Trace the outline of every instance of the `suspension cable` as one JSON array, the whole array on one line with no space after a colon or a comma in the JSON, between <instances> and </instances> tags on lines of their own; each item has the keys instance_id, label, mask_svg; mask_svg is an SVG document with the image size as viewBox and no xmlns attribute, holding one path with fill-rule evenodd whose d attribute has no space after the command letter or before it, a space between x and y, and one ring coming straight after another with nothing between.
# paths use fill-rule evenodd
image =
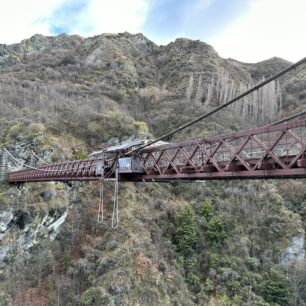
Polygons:
<instances>
[{"instance_id":1,"label":"suspension cable","mask_svg":"<svg viewBox=\"0 0 306 306\"><path fill-rule=\"evenodd\" d=\"M274 125L280 124L285 122L296 118L300 116L302 116L306 114L306 110L299 112L284 118L270 124L267 126Z\"/></svg>"},{"instance_id":2,"label":"suspension cable","mask_svg":"<svg viewBox=\"0 0 306 306\"><path fill-rule=\"evenodd\" d=\"M33 149L32 151L31 151L34 156L39 160L44 163L44 164L49 165L49 163L45 161L37 155L34 151Z\"/></svg>"},{"instance_id":3,"label":"suspension cable","mask_svg":"<svg viewBox=\"0 0 306 306\"><path fill-rule=\"evenodd\" d=\"M43 169L35 167L33 167L21 162L17 159L5 148L4 149L15 162L29 169L35 170L43 172L64 172L68 170L66 169L61 169L57 170L53 169ZM106 180L110 178L110 176L114 173L116 168L114 167L108 171L104 176L104 181L106 178ZM84 166L77 169L77 170L81 170L95 166L96 166L98 160L91 165ZM115 160L112 158L107 161Z\"/></svg>"},{"instance_id":4,"label":"suspension cable","mask_svg":"<svg viewBox=\"0 0 306 306\"><path fill-rule=\"evenodd\" d=\"M53 169L44 169L31 166L28 165L22 162L21 162L17 159L5 148L4 149L15 162L23 166L24 167L34 170L40 171L43 172L64 172L68 170L66 169L61 169L57 170ZM98 163L96 162L95 162L91 165L89 165L78 168L77 170L81 170L83 169L92 167L96 165Z\"/></svg>"},{"instance_id":5,"label":"suspension cable","mask_svg":"<svg viewBox=\"0 0 306 306\"><path fill-rule=\"evenodd\" d=\"M276 74L264 81L254 86L243 93L239 95L225 103L217 107L209 112L204 114L189 122L165 134L158 138L128 152L126 155L133 153L133 152L141 150L147 147L173 135L210 116L216 113L237 101L262 87L283 75L292 70L305 63L306 61L306 57L293 64Z\"/></svg>"}]
</instances>

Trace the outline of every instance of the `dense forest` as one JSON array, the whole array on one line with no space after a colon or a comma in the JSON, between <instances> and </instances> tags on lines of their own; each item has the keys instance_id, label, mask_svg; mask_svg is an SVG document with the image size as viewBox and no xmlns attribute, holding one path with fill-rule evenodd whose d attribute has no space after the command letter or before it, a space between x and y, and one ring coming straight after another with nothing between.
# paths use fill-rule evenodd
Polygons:
<instances>
[{"instance_id":1,"label":"dense forest","mask_svg":"<svg viewBox=\"0 0 306 306\"><path fill-rule=\"evenodd\" d=\"M113 182L106 183L105 221L97 223L100 183L74 182L29 183L21 185L0 184L0 305L32 306L51 305L200 305L221 306L248 305L265 306L306 305L306 270L305 249L306 207L306 183L302 180L244 180L153 183L121 183L119 187L119 229L111 228ZM102 142L111 145L138 138L152 139L213 108L290 65L286 60L275 58L255 64L242 63L232 59L222 59L211 46L199 41L179 39L166 46L158 46L140 34L121 33L116 35L108 34L87 38L62 34L55 37L36 35L17 44L0 46L0 129L1 149L5 148L21 163L31 163L35 153L37 164L84 158ZM306 66L301 66L222 112L183 131L167 141L177 141L236 131L266 124L298 111L306 104ZM10 170L17 169L19 165L10 160Z\"/></svg>"}]
</instances>

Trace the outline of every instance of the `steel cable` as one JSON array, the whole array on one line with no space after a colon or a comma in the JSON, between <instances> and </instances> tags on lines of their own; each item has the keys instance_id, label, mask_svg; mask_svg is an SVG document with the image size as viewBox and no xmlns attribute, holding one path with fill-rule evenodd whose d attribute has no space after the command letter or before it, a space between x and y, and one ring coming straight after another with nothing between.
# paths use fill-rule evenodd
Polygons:
<instances>
[{"instance_id":1,"label":"steel cable","mask_svg":"<svg viewBox=\"0 0 306 306\"><path fill-rule=\"evenodd\" d=\"M183 125L163 135L152 141L148 142L148 143L130 151L125 155L128 155L136 151L139 151L158 142L175 134L179 132L212 115L218 112L228 106L262 87L283 75L292 70L305 63L306 61L306 57L293 64L276 74L264 81L254 86L243 93L239 95L225 103L217 107L209 112L202 115L191 121L190 121Z\"/></svg>"},{"instance_id":2,"label":"steel cable","mask_svg":"<svg viewBox=\"0 0 306 306\"><path fill-rule=\"evenodd\" d=\"M39 160L43 162L44 164L49 165L49 163L40 158L33 150L31 151L34 156Z\"/></svg>"},{"instance_id":3,"label":"steel cable","mask_svg":"<svg viewBox=\"0 0 306 306\"><path fill-rule=\"evenodd\" d=\"M30 166L26 164L21 162L16 158L5 148L4 149L15 162L23 166L24 167L34 170L40 171L43 172L59 172L70 171L67 169L61 169L57 170L53 169L44 169L31 166ZM98 163L96 162L95 162L91 165L84 166L82 167L75 170L80 170L92 167L96 165ZM18 171L22 171L24 170L20 170ZM70 170L72 170L71 168Z\"/></svg>"}]
</instances>

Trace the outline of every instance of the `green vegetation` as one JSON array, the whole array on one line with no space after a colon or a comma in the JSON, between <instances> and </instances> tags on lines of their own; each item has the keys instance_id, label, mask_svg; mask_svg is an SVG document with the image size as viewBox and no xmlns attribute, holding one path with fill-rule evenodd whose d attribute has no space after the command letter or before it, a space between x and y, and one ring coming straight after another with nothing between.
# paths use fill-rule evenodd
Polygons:
<instances>
[{"instance_id":1,"label":"green vegetation","mask_svg":"<svg viewBox=\"0 0 306 306\"><path fill-rule=\"evenodd\" d=\"M196 244L197 238L197 228L195 218L195 212L191 206L186 206L182 211L178 212L175 216L175 221L174 219L176 230L176 239L179 251L185 256L190 255L194 249Z\"/></svg>"},{"instance_id":2,"label":"green vegetation","mask_svg":"<svg viewBox=\"0 0 306 306\"><path fill-rule=\"evenodd\" d=\"M207 234L207 238L210 243L215 246L217 246L221 245L225 238L226 238L227 234L225 222L223 221L221 216L213 216L208 223Z\"/></svg>"},{"instance_id":3,"label":"green vegetation","mask_svg":"<svg viewBox=\"0 0 306 306\"><path fill-rule=\"evenodd\" d=\"M106 305L108 304L108 300L102 298L101 292L98 288L92 287L91 287L84 292L81 297L81 301L82 305L87 306Z\"/></svg>"},{"instance_id":4,"label":"green vegetation","mask_svg":"<svg viewBox=\"0 0 306 306\"><path fill-rule=\"evenodd\" d=\"M282 306L289 305L290 301L292 297L292 289L290 285L290 282L282 272L274 269L271 269L266 280L263 285L264 285L263 292L264 292L265 300L273 305L280 305Z\"/></svg>"},{"instance_id":5,"label":"green vegetation","mask_svg":"<svg viewBox=\"0 0 306 306\"><path fill-rule=\"evenodd\" d=\"M96 223L99 199L100 183L35 183L18 186L1 186L1 212L13 207L15 218L0 244L11 248L0 269L0 305L65 305L69 306L110 305L154 305L262 306L305 305L306 270L304 261L281 265L285 250L306 228L305 182L301 180L261 181L245 181L228 182L214 181L158 184L154 183L120 183L120 225L117 231L111 228L113 186L111 182L105 185L105 223ZM288 66L288 62L278 59L256 64L245 64L231 60L222 60L211 47L202 42L180 39L167 46L158 47L140 34L121 33L117 35L107 34L87 39L76 36L61 35L55 38L38 35L13 47L6 46L10 57L0 56L0 139L14 154L26 160L30 151L34 150L48 162L86 158L91 151L91 147L102 143L113 144L126 139L156 137L210 109L239 90ZM238 109L230 109L184 131L168 141L182 140L254 127L277 114L262 113L264 118L247 120L238 114L242 109L239 103ZM300 68L295 73L266 90L266 96L273 97L270 109L279 101L279 87L283 90L283 116L305 104L305 75ZM51 243L48 225L67 210L68 214L55 240ZM254 107L249 111L254 115Z\"/></svg>"}]
</instances>

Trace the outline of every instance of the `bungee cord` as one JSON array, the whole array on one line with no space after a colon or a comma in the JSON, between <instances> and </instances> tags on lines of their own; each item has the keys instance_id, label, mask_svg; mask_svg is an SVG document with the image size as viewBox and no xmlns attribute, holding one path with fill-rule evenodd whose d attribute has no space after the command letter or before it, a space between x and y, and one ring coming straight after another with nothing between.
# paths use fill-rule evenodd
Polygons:
<instances>
[{"instance_id":1,"label":"bungee cord","mask_svg":"<svg viewBox=\"0 0 306 306\"><path fill-rule=\"evenodd\" d=\"M98 215L97 222L100 223L98 224L103 223L104 219L104 184L102 183L100 187L99 198L99 200Z\"/></svg>"},{"instance_id":2,"label":"bungee cord","mask_svg":"<svg viewBox=\"0 0 306 306\"><path fill-rule=\"evenodd\" d=\"M99 223L103 223L104 219L104 167L102 170L101 178L101 182L99 196L99 201L98 214L98 218L97 222Z\"/></svg>"},{"instance_id":3,"label":"bungee cord","mask_svg":"<svg viewBox=\"0 0 306 306\"><path fill-rule=\"evenodd\" d=\"M118 197L119 189L119 174L118 167L115 172L115 189L114 194L113 205L112 218L111 225L113 229L117 229L119 226L119 205L118 207L119 201Z\"/></svg>"}]
</instances>

